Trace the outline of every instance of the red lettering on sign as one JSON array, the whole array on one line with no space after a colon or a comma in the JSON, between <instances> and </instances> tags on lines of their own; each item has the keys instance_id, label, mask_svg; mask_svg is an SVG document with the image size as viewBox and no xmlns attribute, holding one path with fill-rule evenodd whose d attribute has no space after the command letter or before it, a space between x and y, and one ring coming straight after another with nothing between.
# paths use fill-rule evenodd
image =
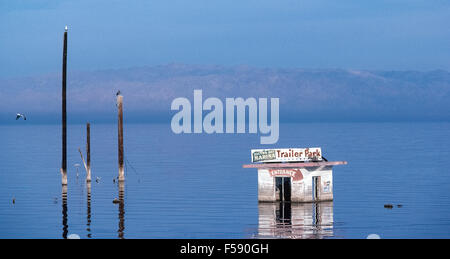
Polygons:
<instances>
[{"instance_id":1,"label":"red lettering on sign","mask_svg":"<svg viewBox=\"0 0 450 259\"><path fill-rule=\"evenodd\" d=\"M273 177L291 177L293 181L299 181L303 180L303 175L300 169L269 169L269 174Z\"/></svg>"}]
</instances>

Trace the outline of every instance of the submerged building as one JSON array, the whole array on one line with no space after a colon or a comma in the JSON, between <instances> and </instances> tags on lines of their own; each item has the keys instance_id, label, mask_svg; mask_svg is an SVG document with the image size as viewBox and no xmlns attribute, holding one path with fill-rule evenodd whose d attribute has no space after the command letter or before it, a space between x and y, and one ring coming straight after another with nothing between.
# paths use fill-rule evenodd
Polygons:
<instances>
[{"instance_id":1,"label":"submerged building","mask_svg":"<svg viewBox=\"0 0 450 259\"><path fill-rule=\"evenodd\" d=\"M328 161L323 158L321 148L291 148L289 149L260 149L251 151L252 160L252 164L244 165L243 168L256 168L258 171L258 200L262 202L273 202L278 201L301 202L333 201L333 179L332 170L333 166L347 164L347 161Z\"/></svg>"}]
</instances>

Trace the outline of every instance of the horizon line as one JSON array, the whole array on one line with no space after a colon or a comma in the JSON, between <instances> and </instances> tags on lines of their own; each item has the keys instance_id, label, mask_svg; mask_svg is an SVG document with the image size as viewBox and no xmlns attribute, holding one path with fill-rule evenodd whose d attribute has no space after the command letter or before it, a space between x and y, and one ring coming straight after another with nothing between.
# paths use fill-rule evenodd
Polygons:
<instances>
[{"instance_id":1,"label":"horizon line","mask_svg":"<svg viewBox=\"0 0 450 259\"><path fill-rule=\"evenodd\" d=\"M121 67L115 67L91 69L82 70L78 69L72 69L67 72L69 73L81 73L79 74L102 72L112 72L122 70L145 69L149 69L161 67L170 67L181 66L201 68L210 68L215 67L227 69L233 68L235 69L244 68L260 70L289 70L296 71L294 70L315 71L351 71L374 72L417 72L424 73L441 72L450 73L450 70L441 68L427 69L388 69L384 70L380 69L353 68L335 67L327 67L317 68L311 67L281 66L262 66L243 64L227 65L223 64L205 63L201 64L195 63L187 63L172 62L166 63L159 64L135 66ZM56 68L52 71L31 73L21 76L14 75L10 76L4 76L0 75L0 80L5 80L29 78L44 76L52 76L61 74L60 68Z\"/></svg>"}]
</instances>

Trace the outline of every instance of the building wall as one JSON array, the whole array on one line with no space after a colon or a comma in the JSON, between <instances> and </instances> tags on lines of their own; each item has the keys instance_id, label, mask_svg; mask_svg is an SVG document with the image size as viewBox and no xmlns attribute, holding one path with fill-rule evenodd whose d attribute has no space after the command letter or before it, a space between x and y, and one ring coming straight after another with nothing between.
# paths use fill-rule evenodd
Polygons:
<instances>
[{"instance_id":1,"label":"building wall","mask_svg":"<svg viewBox=\"0 0 450 259\"><path fill-rule=\"evenodd\" d=\"M286 169L258 169L258 197L259 201L276 201L275 184L275 177L291 177L291 202L313 202L313 176L320 176L319 200L320 201L329 201L333 200L333 189L332 166L325 166L323 167L292 168Z\"/></svg>"},{"instance_id":2,"label":"building wall","mask_svg":"<svg viewBox=\"0 0 450 259\"><path fill-rule=\"evenodd\" d=\"M269 170L265 169L258 169L258 200L261 201L276 201L275 188L275 178L270 175Z\"/></svg>"},{"instance_id":3,"label":"building wall","mask_svg":"<svg viewBox=\"0 0 450 259\"><path fill-rule=\"evenodd\" d=\"M324 167L314 167L302 168L302 172L304 177L303 181L304 185L303 187L304 191L303 190L303 195L294 197L292 197L294 202L295 201L311 202L313 201L313 177L318 176L320 177L319 200L322 201L333 201L333 188L332 169L331 165ZM295 200L294 199L299 199Z\"/></svg>"}]
</instances>

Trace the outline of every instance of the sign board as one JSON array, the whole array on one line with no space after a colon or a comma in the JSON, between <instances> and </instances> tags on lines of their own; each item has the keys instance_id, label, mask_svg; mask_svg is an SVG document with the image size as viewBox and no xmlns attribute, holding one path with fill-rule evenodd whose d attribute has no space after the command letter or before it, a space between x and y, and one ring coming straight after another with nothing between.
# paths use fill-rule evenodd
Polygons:
<instances>
[{"instance_id":1,"label":"sign board","mask_svg":"<svg viewBox=\"0 0 450 259\"><path fill-rule=\"evenodd\" d=\"M287 148L285 149L257 149L251 150L251 155L252 163L263 162L265 163L270 162L291 162L314 161L322 161L322 155L321 148Z\"/></svg>"},{"instance_id":2,"label":"sign board","mask_svg":"<svg viewBox=\"0 0 450 259\"><path fill-rule=\"evenodd\" d=\"M303 180L303 175L300 169L299 168L295 169L268 169L270 176L275 177L290 177L294 180L292 181L299 181Z\"/></svg>"}]
</instances>

